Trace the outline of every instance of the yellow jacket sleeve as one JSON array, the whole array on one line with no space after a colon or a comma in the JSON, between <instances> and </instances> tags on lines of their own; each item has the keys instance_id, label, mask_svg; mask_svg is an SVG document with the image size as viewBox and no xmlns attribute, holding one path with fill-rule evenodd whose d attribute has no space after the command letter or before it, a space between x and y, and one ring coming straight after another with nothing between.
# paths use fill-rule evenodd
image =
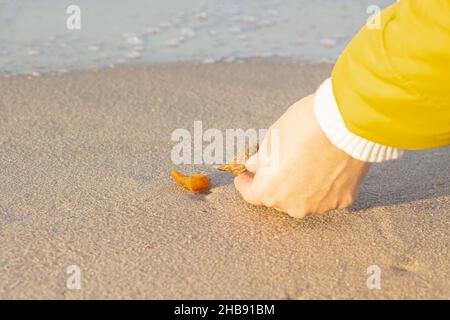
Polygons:
<instances>
[{"instance_id":1,"label":"yellow jacket sleeve","mask_svg":"<svg viewBox=\"0 0 450 320\"><path fill-rule=\"evenodd\" d=\"M379 17L381 22L380 28L370 29L366 25L355 37L339 58L332 72L332 87L335 98L345 125L349 131L363 138L388 146L405 149L423 149L450 145L450 0L402 0L383 11Z\"/></svg>"}]
</instances>

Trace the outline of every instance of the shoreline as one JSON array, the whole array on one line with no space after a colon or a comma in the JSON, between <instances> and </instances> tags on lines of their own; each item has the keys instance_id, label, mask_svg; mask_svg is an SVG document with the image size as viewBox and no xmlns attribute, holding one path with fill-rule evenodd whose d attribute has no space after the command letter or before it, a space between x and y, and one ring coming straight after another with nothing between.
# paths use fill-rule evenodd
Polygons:
<instances>
[{"instance_id":1,"label":"shoreline","mask_svg":"<svg viewBox=\"0 0 450 320\"><path fill-rule=\"evenodd\" d=\"M99 72L109 70L132 68L139 68L165 66L190 65L200 66L237 64L279 64L283 65L290 64L304 66L302 65L317 66L333 66L335 62L330 60L320 62L312 61L306 61L299 58L298 59L290 57L277 57L265 58L251 57L249 58L241 58L234 61L228 61L220 60L210 63L205 63L200 60L196 61L168 61L154 62L140 61L118 64L112 66L101 66L97 67L93 66L85 68L77 68L63 72L56 70L41 72L38 71L35 76L31 73L0 73L0 78L26 77L33 78L37 78L49 76L68 75L78 74L86 72Z\"/></svg>"},{"instance_id":2,"label":"shoreline","mask_svg":"<svg viewBox=\"0 0 450 320\"><path fill-rule=\"evenodd\" d=\"M450 253L447 246L450 241L450 147L409 153L399 160L372 167L353 208L297 221L273 210L251 206L242 200L232 184L233 177L206 166L175 166L170 162L171 132L176 128L192 128L193 121L200 119L209 128L264 128L269 126L294 102L313 91L330 73L332 66L260 61L251 63L185 64L148 64L57 75L0 77L0 86L3 90L0 107L0 298L5 299L273 299L447 299L450 295ZM205 172L212 178L214 191L206 195L194 195L173 184L168 173L175 168L188 172ZM67 268L76 265L81 270L81 288L75 291L67 287ZM367 288L368 270L373 265L379 266L381 273L381 290Z\"/></svg>"}]
</instances>

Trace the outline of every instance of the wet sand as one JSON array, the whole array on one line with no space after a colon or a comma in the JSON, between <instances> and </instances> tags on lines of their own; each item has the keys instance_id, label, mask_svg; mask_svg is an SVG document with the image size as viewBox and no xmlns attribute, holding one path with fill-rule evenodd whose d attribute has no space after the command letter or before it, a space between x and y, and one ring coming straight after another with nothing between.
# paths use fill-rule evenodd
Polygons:
<instances>
[{"instance_id":1,"label":"wet sand","mask_svg":"<svg viewBox=\"0 0 450 320\"><path fill-rule=\"evenodd\" d=\"M169 137L176 127L192 130L193 120L202 120L205 128L266 128L292 103L313 91L329 74L332 66L271 62L249 62L206 65L184 64L137 66L72 74L37 77L20 76L0 79L0 298L71 298L228 299L391 298L397 299L422 298L448 299L450 295L450 252L450 175L449 148L407 153L401 160L374 166L366 179L356 204L351 208L304 220L295 220L273 210L250 206L241 199L232 184L232 177L207 166L179 166L185 172L201 171L210 174L215 192L205 195L193 195L172 183L168 174L174 167L169 157L174 144ZM71 290L66 287L68 265L79 265L81 272L81 290ZM366 284L370 264L381 268L381 290L369 290Z\"/></svg>"}]
</instances>

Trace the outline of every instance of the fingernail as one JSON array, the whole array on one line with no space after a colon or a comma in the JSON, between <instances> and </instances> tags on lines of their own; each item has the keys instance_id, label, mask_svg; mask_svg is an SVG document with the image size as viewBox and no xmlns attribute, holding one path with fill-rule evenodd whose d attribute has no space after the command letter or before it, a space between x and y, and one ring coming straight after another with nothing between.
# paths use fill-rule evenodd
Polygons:
<instances>
[{"instance_id":1,"label":"fingernail","mask_svg":"<svg viewBox=\"0 0 450 320\"><path fill-rule=\"evenodd\" d=\"M256 154L252 156L246 161L245 166L247 169L248 170L254 172L252 171L256 170L257 162L257 156Z\"/></svg>"}]
</instances>

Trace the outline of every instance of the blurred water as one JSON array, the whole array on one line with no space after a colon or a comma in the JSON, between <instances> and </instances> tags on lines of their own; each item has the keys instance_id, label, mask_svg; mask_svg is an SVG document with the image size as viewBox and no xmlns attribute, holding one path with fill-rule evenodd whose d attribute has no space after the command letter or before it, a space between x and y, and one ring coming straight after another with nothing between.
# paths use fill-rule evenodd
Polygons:
<instances>
[{"instance_id":1,"label":"blurred water","mask_svg":"<svg viewBox=\"0 0 450 320\"><path fill-rule=\"evenodd\" d=\"M188 61L211 63L218 61L232 61L258 57L272 58L285 57L309 62L334 61L354 34L363 26L369 15L366 11L369 5L377 5L383 8L396 1L391 0L155 0L0 0L0 74L27 73L37 75L48 72L65 72L87 68L113 67L118 64L133 63ZM70 16L66 12L67 6L77 4L81 10L81 30L67 30L66 20Z\"/></svg>"}]
</instances>

